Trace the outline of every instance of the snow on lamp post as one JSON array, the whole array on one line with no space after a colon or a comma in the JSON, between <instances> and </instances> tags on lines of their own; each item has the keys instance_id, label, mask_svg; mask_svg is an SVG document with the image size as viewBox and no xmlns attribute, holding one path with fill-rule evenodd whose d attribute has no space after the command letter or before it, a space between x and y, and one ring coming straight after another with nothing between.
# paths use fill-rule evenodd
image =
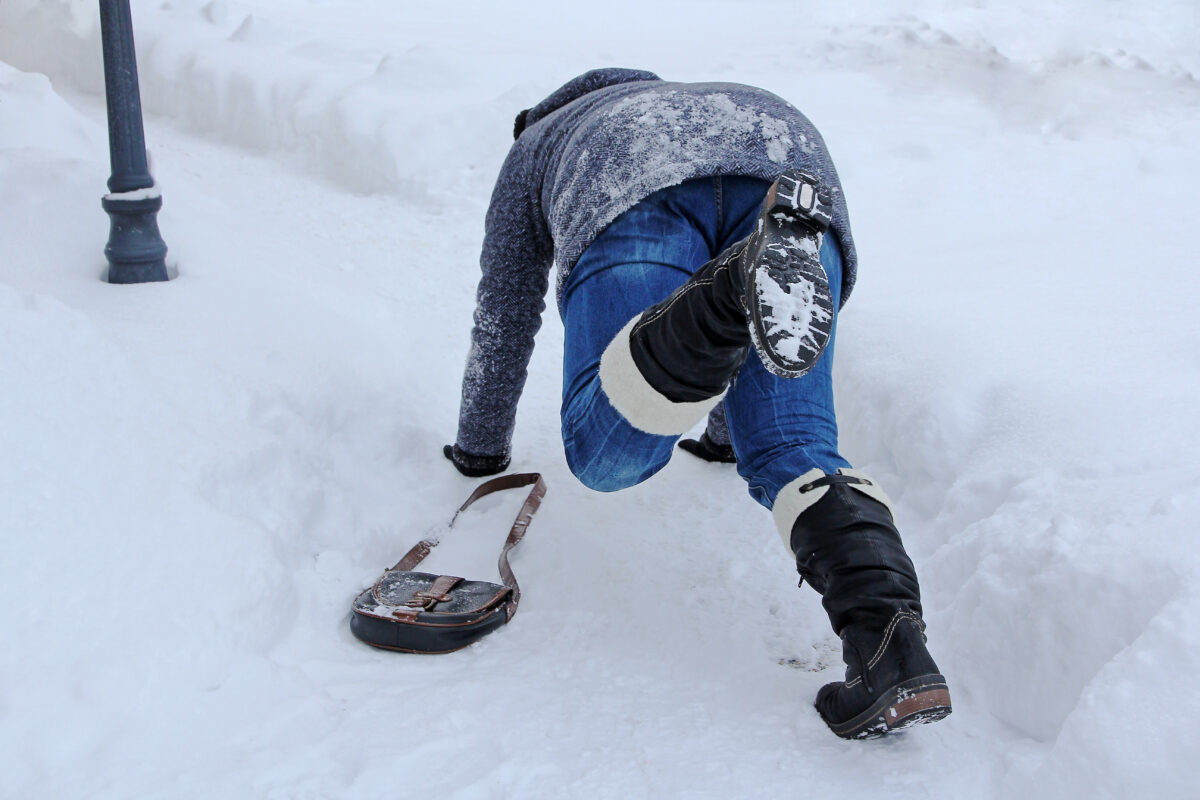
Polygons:
<instances>
[{"instance_id":1,"label":"snow on lamp post","mask_svg":"<svg viewBox=\"0 0 1200 800\"><path fill-rule=\"evenodd\" d=\"M148 170L129 0L99 0L109 131L110 157L112 174L107 183L110 192L102 198L102 206L111 218L110 236L104 251L109 263L108 282L123 284L168 280L165 262L167 247L158 229L156 216L162 204L161 195Z\"/></svg>"}]
</instances>

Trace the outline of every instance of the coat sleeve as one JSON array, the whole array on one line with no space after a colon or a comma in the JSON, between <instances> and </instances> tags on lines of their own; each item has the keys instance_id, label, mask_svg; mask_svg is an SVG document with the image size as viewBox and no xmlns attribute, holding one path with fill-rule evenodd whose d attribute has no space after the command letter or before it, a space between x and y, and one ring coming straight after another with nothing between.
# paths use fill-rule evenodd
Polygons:
<instances>
[{"instance_id":1,"label":"coat sleeve","mask_svg":"<svg viewBox=\"0 0 1200 800\"><path fill-rule=\"evenodd\" d=\"M533 152L520 140L511 149L495 186L487 215L471 343L463 378L457 442L460 449L474 455L509 457L518 400L524 388L535 335L540 326L553 256L553 244L540 208L540 183L533 174Z\"/></svg>"}]
</instances>

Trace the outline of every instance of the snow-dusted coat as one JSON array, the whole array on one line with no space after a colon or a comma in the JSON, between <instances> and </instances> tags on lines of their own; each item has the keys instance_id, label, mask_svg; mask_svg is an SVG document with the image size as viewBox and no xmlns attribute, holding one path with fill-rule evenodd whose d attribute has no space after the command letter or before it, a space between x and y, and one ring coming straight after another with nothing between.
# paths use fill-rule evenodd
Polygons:
<instances>
[{"instance_id":1,"label":"snow-dusted coat","mask_svg":"<svg viewBox=\"0 0 1200 800\"><path fill-rule=\"evenodd\" d=\"M668 83L645 71L602 68L577 77L517 119L516 140L499 174L487 215L473 333L463 382L457 443L462 450L475 455L508 456L517 407L542 314L552 264L557 264L558 297L572 267L595 237L618 216L654 192L693 178L721 175L753 176L771 181L787 168L798 167L812 171L834 190L833 228L841 245L844 265L842 303L849 297L856 275L855 251L840 181L820 134L808 119L784 100L764 90L734 83Z\"/></svg>"}]
</instances>

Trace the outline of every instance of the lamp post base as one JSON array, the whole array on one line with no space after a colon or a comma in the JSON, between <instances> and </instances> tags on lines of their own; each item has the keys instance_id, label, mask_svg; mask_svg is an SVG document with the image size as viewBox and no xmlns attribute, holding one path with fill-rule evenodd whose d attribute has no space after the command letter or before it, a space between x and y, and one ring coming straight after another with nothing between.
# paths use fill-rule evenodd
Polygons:
<instances>
[{"instance_id":1,"label":"lamp post base","mask_svg":"<svg viewBox=\"0 0 1200 800\"><path fill-rule=\"evenodd\" d=\"M167 247L158 229L156 215L162 205L162 198L155 186L148 189L105 195L102 199L102 206L111 219L110 237L104 251L109 263L108 283L124 284L165 281L169 278L165 264Z\"/></svg>"}]
</instances>

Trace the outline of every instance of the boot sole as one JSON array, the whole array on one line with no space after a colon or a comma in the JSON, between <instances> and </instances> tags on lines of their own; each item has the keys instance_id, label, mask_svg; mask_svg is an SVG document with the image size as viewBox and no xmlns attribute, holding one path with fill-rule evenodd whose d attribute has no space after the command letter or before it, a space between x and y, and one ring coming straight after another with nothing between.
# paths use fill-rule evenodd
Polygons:
<instances>
[{"instance_id":1,"label":"boot sole","mask_svg":"<svg viewBox=\"0 0 1200 800\"><path fill-rule=\"evenodd\" d=\"M768 192L759 220L760 229L756 252L746 254L753 260L747 275L747 296L753 344L767 370L781 377L792 378L804 375L817 363L831 336L834 318L834 309L827 275L819 259L819 240L814 234L822 234L830 222L827 210L818 204L815 190L807 177L790 170L781 175Z\"/></svg>"},{"instance_id":2,"label":"boot sole","mask_svg":"<svg viewBox=\"0 0 1200 800\"><path fill-rule=\"evenodd\" d=\"M836 723L825 720L830 729L840 737L848 739L876 738L914 725L931 723L948 716L952 710L949 692L944 676L938 674L930 674L904 681L884 692L878 701L858 715L844 722Z\"/></svg>"}]
</instances>

